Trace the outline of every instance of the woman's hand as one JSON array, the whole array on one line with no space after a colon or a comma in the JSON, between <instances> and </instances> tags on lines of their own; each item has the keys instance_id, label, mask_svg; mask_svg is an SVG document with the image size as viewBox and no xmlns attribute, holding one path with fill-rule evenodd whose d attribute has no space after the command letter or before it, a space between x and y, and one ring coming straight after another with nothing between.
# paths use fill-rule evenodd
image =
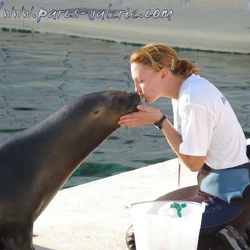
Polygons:
<instances>
[{"instance_id":1,"label":"woman's hand","mask_svg":"<svg viewBox=\"0 0 250 250\"><path fill-rule=\"evenodd\" d=\"M122 126L133 127L142 125L147 124L153 124L158 121L160 120L163 115L161 111L158 109L151 107L140 105L137 106L138 112L131 113L126 115L122 116L118 122L118 125L122 127Z\"/></svg>"}]
</instances>

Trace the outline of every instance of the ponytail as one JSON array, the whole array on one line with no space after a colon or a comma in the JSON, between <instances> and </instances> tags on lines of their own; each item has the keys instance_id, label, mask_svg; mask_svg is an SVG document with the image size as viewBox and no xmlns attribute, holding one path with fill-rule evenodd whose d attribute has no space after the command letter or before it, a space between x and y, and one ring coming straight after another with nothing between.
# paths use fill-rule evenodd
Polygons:
<instances>
[{"instance_id":1,"label":"ponytail","mask_svg":"<svg viewBox=\"0 0 250 250\"><path fill-rule=\"evenodd\" d=\"M195 74L199 74L199 68L194 64L188 60L184 59L180 59L182 60L177 60L177 62L173 70L172 68L171 70L174 75L178 74L184 77L185 78L189 76L189 75L193 73Z\"/></svg>"}]
</instances>

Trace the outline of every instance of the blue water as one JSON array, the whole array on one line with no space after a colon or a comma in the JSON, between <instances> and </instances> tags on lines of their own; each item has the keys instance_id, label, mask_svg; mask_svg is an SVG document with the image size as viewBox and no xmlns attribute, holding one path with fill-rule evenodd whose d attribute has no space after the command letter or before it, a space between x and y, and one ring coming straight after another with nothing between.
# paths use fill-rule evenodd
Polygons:
<instances>
[{"instance_id":1,"label":"blue water","mask_svg":"<svg viewBox=\"0 0 250 250\"><path fill-rule=\"evenodd\" d=\"M69 100L88 93L112 88L128 92L134 91L133 82L130 75L129 56L136 46L89 39L79 38L60 35L42 34L30 34L7 32L0 32L0 141L16 132L33 126L57 110ZM122 127L117 131L97 149L91 154L65 186L71 186L130 170L142 167L176 157L161 133L152 126L144 126L130 129ZM249 55L215 53L191 51L178 51L180 58L187 58L196 62L201 69L201 74L214 83L225 95L233 107L247 137L250 138L250 79L249 75L250 61ZM160 99L153 105L158 107L172 119L171 101L167 99Z\"/></svg>"}]
</instances>

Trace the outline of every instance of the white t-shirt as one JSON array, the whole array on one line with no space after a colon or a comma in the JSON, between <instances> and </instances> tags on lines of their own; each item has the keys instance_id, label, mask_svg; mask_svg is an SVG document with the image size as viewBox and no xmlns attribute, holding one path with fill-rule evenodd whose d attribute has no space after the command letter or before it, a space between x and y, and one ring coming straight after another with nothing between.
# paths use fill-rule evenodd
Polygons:
<instances>
[{"instance_id":1,"label":"white t-shirt","mask_svg":"<svg viewBox=\"0 0 250 250\"><path fill-rule=\"evenodd\" d=\"M201 156L206 156L205 163L215 169L221 169L234 167L249 162L249 160L246 155L246 140L244 134L235 114L228 101L216 87L207 80L197 75L193 74L184 81L180 89L178 100L172 100L174 116L174 125L182 137L183 142L180 145L179 152L186 155Z\"/></svg>"}]
</instances>

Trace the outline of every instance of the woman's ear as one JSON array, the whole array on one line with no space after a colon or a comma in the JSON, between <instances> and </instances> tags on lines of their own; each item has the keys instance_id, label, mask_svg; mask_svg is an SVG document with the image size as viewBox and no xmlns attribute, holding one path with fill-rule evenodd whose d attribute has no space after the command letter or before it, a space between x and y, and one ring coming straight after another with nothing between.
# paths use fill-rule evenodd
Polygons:
<instances>
[{"instance_id":1,"label":"woman's ear","mask_svg":"<svg viewBox=\"0 0 250 250\"><path fill-rule=\"evenodd\" d=\"M163 68L160 70L161 74L161 79L164 79L168 74L169 73L167 68Z\"/></svg>"}]
</instances>

